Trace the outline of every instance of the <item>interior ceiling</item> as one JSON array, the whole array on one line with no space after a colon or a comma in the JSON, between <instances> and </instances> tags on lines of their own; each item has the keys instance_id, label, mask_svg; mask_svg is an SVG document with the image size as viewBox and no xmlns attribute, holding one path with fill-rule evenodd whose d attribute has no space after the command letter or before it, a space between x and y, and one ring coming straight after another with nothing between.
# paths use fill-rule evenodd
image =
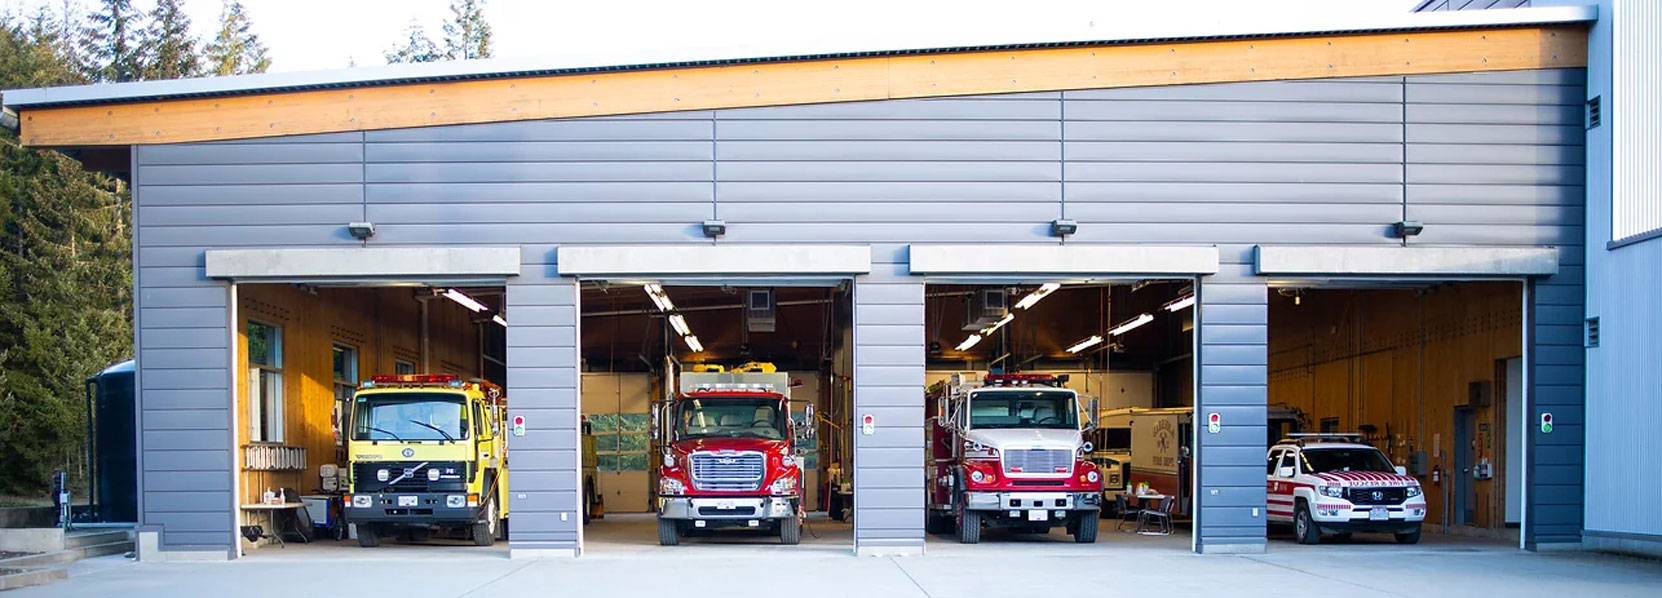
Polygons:
<instances>
[{"instance_id":1,"label":"interior ceiling","mask_svg":"<svg viewBox=\"0 0 1662 598\"><path fill-rule=\"evenodd\" d=\"M1038 285L1003 287L1010 291L1007 300L1015 319L966 351L955 349L973 332L964 330L965 299L978 290L998 286L972 285L929 285L926 290L926 339L938 344L939 354L931 346L930 359L940 361L960 360L983 363L1010 354L999 367L1018 371L1027 360L1072 361L1088 358L1101 365L1105 356L1118 365L1142 368L1192 351L1191 342L1183 329L1188 321L1192 327L1192 308L1169 313L1162 306L1190 291L1192 282L1185 279L1065 285L1025 311L1013 306ZM1155 319L1121 336L1110 336L1107 331L1145 312ZM1110 340L1077 355L1066 353L1066 349L1096 334Z\"/></svg>"},{"instance_id":2,"label":"interior ceiling","mask_svg":"<svg viewBox=\"0 0 1662 598\"><path fill-rule=\"evenodd\" d=\"M713 363L733 365L747 361L768 361L788 370L819 370L830 357L849 321L850 307L846 293L830 287L773 287L778 305L774 332L747 332L743 292L753 287L667 286L663 288L706 350L693 354L681 338L671 332L667 338L674 355L684 363ZM662 361L667 325L662 313L639 285L585 284L581 290L582 320L582 354L591 369L637 370L657 366Z\"/></svg>"}]
</instances>

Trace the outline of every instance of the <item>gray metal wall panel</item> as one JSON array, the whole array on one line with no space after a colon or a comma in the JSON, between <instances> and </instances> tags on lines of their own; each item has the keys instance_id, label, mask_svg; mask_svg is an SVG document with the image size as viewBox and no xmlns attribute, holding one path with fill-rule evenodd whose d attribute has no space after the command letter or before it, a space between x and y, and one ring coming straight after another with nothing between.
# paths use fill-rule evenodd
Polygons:
<instances>
[{"instance_id":1,"label":"gray metal wall panel","mask_svg":"<svg viewBox=\"0 0 1662 598\"><path fill-rule=\"evenodd\" d=\"M1267 497L1263 477L1267 404L1267 334L1243 334L1241 329L1267 331L1268 288L1264 279L1254 276L1251 264L1225 258L1217 275L1205 277L1198 288L1198 389L1194 422L1197 438L1198 480L1194 506L1197 514L1195 546L1204 553L1210 544L1263 544L1266 530L1263 506ZM1204 422L1210 413L1219 413L1221 428L1218 434L1208 433ZM1214 335L1214 327L1226 332Z\"/></svg>"},{"instance_id":2,"label":"gray metal wall panel","mask_svg":"<svg viewBox=\"0 0 1662 598\"><path fill-rule=\"evenodd\" d=\"M1557 245L1567 281L1582 276L1581 127L1572 121L1583 72L1579 70L1141 88L785 107L425 128L139 149L139 364L142 373L223 368L224 360L189 361L227 350L223 324L203 323L225 310L224 287L199 276L203 249L356 245L342 225L365 216L379 225L374 245L521 245L526 273L511 284L510 394L533 428L516 449L515 492L528 495L515 509L515 548L573 548L581 533L560 505L575 505L576 295L551 267L557 245L704 242L697 221L718 215L730 225L725 243L872 243L876 272L856 282L856 406L899 426L858 442L858 541L874 546L920 543L922 521L910 493L920 493L922 345L921 281L905 275L906 243L1049 243L1048 222L1065 214L1082 222L1071 243L1219 244L1225 271L1202 282L1201 403L1236 424L1261 427L1265 373L1258 357L1267 338L1262 282L1245 271L1255 243L1389 245L1388 224L1406 215L1427 223L1417 245ZM1256 499L1262 434L1236 428L1202 441L1203 479L1218 495L1202 494L1201 545L1263 543L1262 524L1237 510ZM1574 284L1544 281L1536 308L1538 399L1575 403L1582 358L1569 342L1582 314ZM159 374L168 394L146 392L145 406L183 412L151 418L165 426L210 424L230 392L199 374ZM146 452L229 450L227 431L146 429ZM1542 478L1577 476L1584 468L1553 448ZM194 454L157 462L185 468L212 463ZM179 531L167 546L200 545L201 533ZM1566 502L1542 503L1536 517L1570 511ZM1574 494L1549 483L1538 495L1558 499ZM1556 437L1571 447L1585 434L1568 430ZM232 521L228 508L201 515Z\"/></svg>"}]
</instances>

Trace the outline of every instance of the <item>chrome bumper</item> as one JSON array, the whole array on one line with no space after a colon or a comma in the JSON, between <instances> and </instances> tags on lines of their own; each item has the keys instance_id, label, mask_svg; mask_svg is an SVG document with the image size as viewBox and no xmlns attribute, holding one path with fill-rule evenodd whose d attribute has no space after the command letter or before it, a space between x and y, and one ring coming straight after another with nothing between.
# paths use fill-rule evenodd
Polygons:
<instances>
[{"instance_id":1,"label":"chrome bumper","mask_svg":"<svg viewBox=\"0 0 1662 598\"><path fill-rule=\"evenodd\" d=\"M1101 506L1101 494L1097 492L975 492L966 492L966 507L973 510L1099 510Z\"/></svg>"},{"instance_id":2,"label":"chrome bumper","mask_svg":"<svg viewBox=\"0 0 1662 598\"><path fill-rule=\"evenodd\" d=\"M783 519L795 517L797 509L791 497L704 498L680 497L660 497L658 501L659 518L679 520Z\"/></svg>"}]
</instances>

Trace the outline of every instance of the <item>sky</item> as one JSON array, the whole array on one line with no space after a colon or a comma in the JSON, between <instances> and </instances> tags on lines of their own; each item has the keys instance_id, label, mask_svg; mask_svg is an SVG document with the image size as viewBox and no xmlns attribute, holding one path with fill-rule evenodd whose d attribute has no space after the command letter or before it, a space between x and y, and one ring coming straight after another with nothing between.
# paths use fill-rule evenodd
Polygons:
<instances>
[{"instance_id":1,"label":"sky","mask_svg":"<svg viewBox=\"0 0 1662 598\"><path fill-rule=\"evenodd\" d=\"M1311 14L1365 16L1408 13L1419 0L842 0L815 3L780 0L621 0L581 2L572 0L485 0L485 11L492 27L495 58L529 58L611 50L656 50L767 45L772 43L827 40L857 45L860 39L902 43L956 31L1050 34L1059 31L1102 33L1104 39L1181 24L1198 27L1213 24L1272 23ZM434 39L440 38L442 21L449 16L449 0L242 0L257 32L270 50L273 72L332 69L383 64L383 53L395 45L412 22L421 24ZM216 29L221 0L183 0L198 37L208 39ZM15 12L28 12L41 5L60 6L66 1L90 11L95 0L0 0L0 5ZM132 0L136 9L149 10L155 0Z\"/></svg>"}]
</instances>

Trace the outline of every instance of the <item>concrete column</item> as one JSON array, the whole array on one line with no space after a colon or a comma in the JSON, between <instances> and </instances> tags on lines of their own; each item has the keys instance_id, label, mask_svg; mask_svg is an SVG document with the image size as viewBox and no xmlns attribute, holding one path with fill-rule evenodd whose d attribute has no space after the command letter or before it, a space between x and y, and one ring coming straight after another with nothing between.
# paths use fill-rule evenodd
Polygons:
<instances>
[{"instance_id":1,"label":"concrete column","mask_svg":"<svg viewBox=\"0 0 1662 598\"><path fill-rule=\"evenodd\" d=\"M535 558L547 556L578 556L583 545L580 507L579 352L578 292L575 279L557 277L543 264L528 264L523 275L510 281L506 290L507 397L510 429L513 416L525 417L524 436L509 436L510 552L512 558Z\"/></svg>"},{"instance_id":2,"label":"concrete column","mask_svg":"<svg viewBox=\"0 0 1662 598\"><path fill-rule=\"evenodd\" d=\"M874 263L871 274L856 277L854 288L854 422L854 537L856 554L873 556L922 554L924 546L924 428L924 285L922 279L907 276L904 264ZM875 432L867 436L860 428L865 415L874 418Z\"/></svg>"},{"instance_id":3,"label":"concrete column","mask_svg":"<svg viewBox=\"0 0 1662 598\"><path fill-rule=\"evenodd\" d=\"M1194 422L1198 460L1195 505L1194 550L1203 553L1262 553L1265 549L1266 507L1265 466L1267 423L1267 281L1254 275L1251 263L1224 263L1217 275L1203 277L1198 287L1199 323L1198 349L1199 385ZM1221 429L1216 435L1206 430L1209 413L1219 413Z\"/></svg>"}]
</instances>

